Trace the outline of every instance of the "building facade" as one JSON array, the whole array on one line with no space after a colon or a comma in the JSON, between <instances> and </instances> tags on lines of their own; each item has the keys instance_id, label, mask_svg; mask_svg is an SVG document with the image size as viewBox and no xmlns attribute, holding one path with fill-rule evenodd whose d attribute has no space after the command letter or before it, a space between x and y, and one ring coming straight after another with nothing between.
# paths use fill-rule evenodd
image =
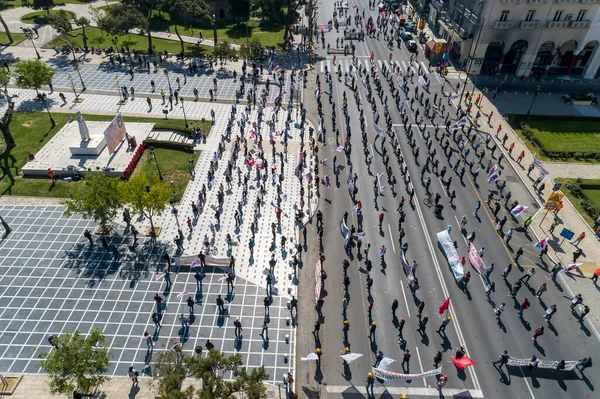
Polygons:
<instances>
[{"instance_id":1,"label":"building facade","mask_svg":"<svg viewBox=\"0 0 600 399\"><path fill-rule=\"evenodd\" d=\"M597 77L600 64L600 0L430 0L429 22L436 34L449 42L451 58L474 73L495 73L499 71L520 76L567 75L589 79Z\"/></svg>"}]
</instances>

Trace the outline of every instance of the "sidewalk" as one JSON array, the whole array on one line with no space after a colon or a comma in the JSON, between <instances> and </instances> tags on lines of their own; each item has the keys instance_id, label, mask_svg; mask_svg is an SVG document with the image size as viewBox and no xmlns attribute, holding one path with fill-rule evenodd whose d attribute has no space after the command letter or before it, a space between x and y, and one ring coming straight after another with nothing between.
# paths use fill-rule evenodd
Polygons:
<instances>
[{"instance_id":1,"label":"sidewalk","mask_svg":"<svg viewBox=\"0 0 600 399\"><path fill-rule=\"evenodd\" d=\"M155 389L150 386L150 378L140 378L139 387L133 387L130 378L113 378L99 388L100 396L109 399L120 399L129 398L152 399L158 395ZM58 396L51 395L48 386L48 377L39 375L24 375L14 393L9 397L12 399L29 399L33 397L37 399L56 399ZM188 378L183 381L182 391L191 386L199 390L202 386L201 380L197 380ZM272 398L279 397L280 386L265 384L267 388L267 397ZM285 388L281 387L282 393L285 396ZM4 377L9 377L12 375L7 375Z\"/></svg>"},{"instance_id":2,"label":"sidewalk","mask_svg":"<svg viewBox=\"0 0 600 399\"><path fill-rule=\"evenodd\" d=\"M546 212L543 208L544 202L552 194L553 179L563 177L591 177L600 175L600 164L586 165L571 163L556 163L544 162L544 166L551 172L550 179L546 181L546 188L539 196L534 192L533 185L538 175L537 171L531 172L531 177L527 176L527 168L533 161L533 156L521 140L511 128L497 108L487 96L483 96L481 107L482 116L480 130L491 134L500 149L538 203L542 208L533 217L533 221L530 226L537 240L548 237L550 250L549 254L554 262L559 262L565 267L572 263L572 254L577 248L559 236L561 229L566 228L574 232L576 236L585 231L586 237L579 246L585 252L578 260L582 265L572 273L560 273L558 280L567 288L563 294L571 296L577 293L582 293L585 304L590 304L591 311L586 319L588 324L592 326L593 333L600 339L600 308L592 305L600 301L600 287L592 283L589 278L599 266L600 252L600 241L591 228L565 196L563 200L564 208L557 214L561 224L557 226L553 235L548 232L553 220L551 213L544 218ZM521 151L525 151L525 157L519 166L508 153L508 148L503 146L501 138L497 138L495 133L498 125L502 125L502 132L508 132L507 146L514 141L515 147L512 153L518 155ZM494 111L490 124L486 124L489 112Z\"/></svg>"}]
</instances>

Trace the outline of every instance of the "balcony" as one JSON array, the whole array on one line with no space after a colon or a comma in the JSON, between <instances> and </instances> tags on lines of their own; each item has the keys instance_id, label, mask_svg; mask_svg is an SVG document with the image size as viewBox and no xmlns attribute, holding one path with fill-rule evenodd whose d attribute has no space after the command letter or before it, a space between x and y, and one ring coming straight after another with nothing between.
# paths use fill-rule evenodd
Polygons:
<instances>
[{"instance_id":1,"label":"balcony","mask_svg":"<svg viewBox=\"0 0 600 399\"><path fill-rule=\"evenodd\" d=\"M521 21L520 26L521 29L534 29L538 28L540 24L539 21Z\"/></svg>"},{"instance_id":2,"label":"balcony","mask_svg":"<svg viewBox=\"0 0 600 399\"><path fill-rule=\"evenodd\" d=\"M548 3L548 0L528 0L527 2L530 4L544 4Z\"/></svg>"},{"instance_id":3,"label":"balcony","mask_svg":"<svg viewBox=\"0 0 600 399\"><path fill-rule=\"evenodd\" d=\"M504 4L517 4L521 3L521 0L502 0L500 1Z\"/></svg>"},{"instance_id":4,"label":"balcony","mask_svg":"<svg viewBox=\"0 0 600 399\"><path fill-rule=\"evenodd\" d=\"M513 21L494 21L493 26L493 28L498 29L512 29L514 25Z\"/></svg>"},{"instance_id":5,"label":"balcony","mask_svg":"<svg viewBox=\"0 0 600 399\"><path fill-rule=\"evenodd\" d=\"M600 0L581 0L581 3L586 4L599 4L600 2Z\"/></svg>"},{"instance_id":6,"label":"balcony","mask_svg":"<svg viewBox=\"0 0 600 399\"><path fill-rule=\"evenodd\" d=\"M441 0L432 0L430 4L433 8L440 12L447 10L447 3Z\"/></svg>"},{"instance_id":7,"label":"balcony","mask_svg":"<svg viewBox=\"0 0 600 399\"><path fill-rule=\"evenodd\" d=\"M573 3L577 3L580 1L578 0L555 0L556 3L563 4Z\"/></svg>"},{"instance_id":8,"label":"balcony","mask_svg":"<svg viewBox=\"0 0 600 399\"><path fill-rule=\"evenodd\" d=\"M591 25L591 21L572 21L570 27L574 29L589 29L590 25Z\"/></svg>"},{"instance_id":9,"label":"balcony","mask_svg":"<svg viewBox=\"0 0 600 399\"><path fill-rule=\"evenodd\" d=\"M548 21L547 26L547 28L557 28L561 29L568 28L570 24L570 21Z\"/></svg>"}]
</instances>

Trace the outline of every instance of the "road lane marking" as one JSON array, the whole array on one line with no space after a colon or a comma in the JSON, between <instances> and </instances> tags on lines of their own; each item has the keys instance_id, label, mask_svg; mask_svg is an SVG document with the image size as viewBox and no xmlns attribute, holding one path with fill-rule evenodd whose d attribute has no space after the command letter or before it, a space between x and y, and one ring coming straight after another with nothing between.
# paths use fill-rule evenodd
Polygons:
<instances>
[{"instance_id":1,"label":"road lane marking","mask_svg":"<svg viewBox=\"0 0 600 399\"><path fill-rule=\"evenodd\" d=\"M388 228L390 235L390 239L393 251L394 251L395 254L396 252L396 251L395 247L392 233L391 228L389 222L388 224Z\"/></svg>"},{"instance_id":2,"label":"road lane marking","mask_svg":"<svg viewBox=\"0 0 600 399\"><path fill-rule=\"evenodd\" d=\"M424 372L425 371L423 367L422 361L419 350L418 346L417 345L416 350L417 356L419 363L421 371L422 372ZM425 378L423 378L424 387L427 387L427 382Z\"/></svg>"}]
</instances>

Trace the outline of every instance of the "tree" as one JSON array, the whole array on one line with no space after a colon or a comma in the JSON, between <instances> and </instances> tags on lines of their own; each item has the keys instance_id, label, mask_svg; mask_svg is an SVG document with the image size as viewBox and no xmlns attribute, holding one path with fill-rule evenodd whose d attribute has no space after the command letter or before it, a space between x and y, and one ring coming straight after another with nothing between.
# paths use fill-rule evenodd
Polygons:
<instances>
[{"instance_id":1,"label":"tree","mask_svg":"<svg viewBox=\"0 0 600 399\"><path fill-rule=\"evenodd\" d=\"M276 25L283 25L284 23L285 14L284 12L285 0L261 0L260 3L262 14L263 19L271 24Z\"/></svg>"},{"instance_id":2,"label":"tree","mask_svg":"<svg viewBox=\"0 0 600 399\"><path fill-rule=\"evenodd\" d=\"M7 98L9 102L11 99L8 94L8 90L7 86L10 82L11 74L6 68L0 68L0 85L4 92L4 94Z\"/></svg>"},{"instance_id":3,"label":"tree","mask_svg":"<svg viewBox=\"0 0 600 399\"><path fill-rule=\"evenodd\" d=\"M107 346L105 338L99 330L93 329L87 337L82 337L77 330L73 333L67 332L60 335L57 341L57 348L50 353L39 354L41 367L50 375L49 387L52 394L72 395L73 391L86 392L91 388L99 386L110 379L103 375L108 371L112 352Z\"/></svg>"},{"instance_id":4,"label":"tree","mask_svg":"<svg viewBox=\"0 0 600 399\"><path fill-rule=\"evenodd\" d=\"M4 115L0 121L0 130L2 133L4 140L6 144L6 149L4 150L8 153L12 148L16 147L16 144L10 130L10 123L12 122L12 118L14 109L14 102L10 100L8 102L8 106L4 114ZM7 173L5 168L4 172Z\"/></svg>"},{"instance_id":5,"label":"tree","mask_svg":"<svg viewBox=\"0 0 600 399\"><path fill-rule=\"evenodd\" d=\"M166 4L170 4L170 13L177 16L177 19L182 22L184 28L188 29L192 27L192 22L199 20L206 22L212 20L208 6L204 0L177 0L172 3L167 2ZM176 34L180 40L181 46L181 51L184 52L184 42L179 32L176 22L173 26Z\"/></svg>"},{"instance_id":6,"label":"tree","mask_svg":"<svg viewBox=\"0 0 600 399\"><path fill-rule=\"evenodd\" d=\"M63 202L66 207L65 213L68 217L75 213L79 213L85 217L100 223L102 227L109 221L115 219L118 210L121 206L121 202L118 193L118 186L119 180L100 173L91 173L86 175L85 184L74 185L71 192L71 197Z\"/></svg>"},{"instance_id":7,"label":"tree","mask_svg":"<svg viewBox=\"0 0 600 399\"><path fill-rule=\"evenodd\" d=\"M34 89L39 96L39 90L42 86L46 86L50 84L56 72L54 68L39 60L26 60L24 61L20 61L16 63L14 75L16 76L16 84L19 88Z\"/></svg>"},{"instance_id":8,"label":"tree","mask_svg":"<svg viewBox=\"0 0 600 399\"><path fill-rule=\"evenodd\" d=\"M230 7L229 12L238 23L242 21L246 21L249 19L250 11L250 0L229 0L229 5Z\"/></svg>"},{"instance_id":9,"label":"tree","mask_svg":"<svg viewBox=\"0 0 600 399\"><path fill-rule=\"evenodd\" d=\"M72 14L64 10L60 10L48 17L48 23L60 34L65 36L74 37L82 36L84 48L87 48L87 36L85 30L86 27L90 25L90 21L86 17L72 18ZM69 33L73 31L73 23L82 29L82 33L73 35ZM74 60L76 60L73 44L63 39L71 48Z\"/></svg>"},{"instance_id":10,"label":"tree","mask_svg":"<svg viewBox=\"0 0 600 399\"><path fill-rule=\"evenodd\" d=\"M120 183L119 188L119 194L121 201L130 205L134 211L141 214L145 217L149 219L151 226L151 231L155 231L153 220L154 216L161 213L166 209L167 203L171 195L167 182L156 179L151 186L147 177L143 172L128 180L130 181Z\"/></svg>"},{"instance_id":11,"label":"tree","mask_svg":"<svg viewBox=\"0 0 600 399\"><path fill-rule=\"evenodd\" d=\"M98 27L107 32L115 34L129 34L129 31L136 28L144 30L148 28L148 21L144 15L132 5L119 3L111 6L106 9L106 15L98 19Z\"/></svg>"},{"instance_id":12,"label":"tree","mask_svg":"<svg viewBox=\"0 0 600 399\"><path fill-rule=\"evenodd\" d=\"M225 61L231 57L236 53L229 42L221 42L217 44L217 45L214 49L213 53L215 57L219 58L220 61L222 66L224 59Z\"/></svg>"},{"instance_id":13,"label":"tree","mask_svg":"<svg viewBox=\"0 0 600 399\"><path fill-rule=\"evenodd\" d=\"M301 4L299 0L287 0L287 16L285 24L284 41L284 50L288 48L288 45L291 45L291 41L288 39L291 34L291 26L295 24L299 17L299 15L297 11Z\"/></svg>"},{"instance_id":14,"label":"tree","mask_svg":"<svg viewBox=\"0 0 600 399\"><path fill-rule=\"evenodd\" d=\"M262 45L259 39L255 37L251 37L248 41L241 44L240 48L240 52L242 56L248 60L252 60L256 59L262 55L263 49Z\"/></svg>"},{"instance_id":15,"label":"tree","mask_svg":"<svg viewBox=\"0 0 600 399\"><path fill-rule=\"evenodd\" d=\"M158 386L161 399L185 399L194 397L194 391L191 387L182 392L181 388L183 380L188 377L194 377L202 380L202 390L197 392L200 399L215 399L235 397L243 393L246 397L260 399L266 398L266 388L262 382L269 377L263 367L257 368L248 373L243 364L239 353L227 357L221 352L217 350L209 350L207 356L182 357L175 350L167 349L156 356L153 368L153 377ZM222 376L229 372L233 373L234 381L225 381ZM173 347L169 343L168 348Z\"/></svg>"},{"instance_id":16,"label":"tree","mask_svg":"<svg viewBox=\"0 0 600 399\"><path fill-rule=\"evenodd\" d=\"M8 26L3 18L1 14L0 15L0 24L2 24L10 44L14 43L14 39L13 39L10 31L9 30Z\"/></svg>"},{"instance_id":17,"label":"tree","mask_svg":"<svg viewBox=\"0 0 600 399\"><path fill-rule=\"evenodd\" d=\"M50 9L54 8L56 6L54 2L54 0L35 0L29 1L25 2L24 1L24 5L28 7L32 8L36 10L44 10L46 11L49 16L50 14Z\"/></svg>"}]
</instances>

